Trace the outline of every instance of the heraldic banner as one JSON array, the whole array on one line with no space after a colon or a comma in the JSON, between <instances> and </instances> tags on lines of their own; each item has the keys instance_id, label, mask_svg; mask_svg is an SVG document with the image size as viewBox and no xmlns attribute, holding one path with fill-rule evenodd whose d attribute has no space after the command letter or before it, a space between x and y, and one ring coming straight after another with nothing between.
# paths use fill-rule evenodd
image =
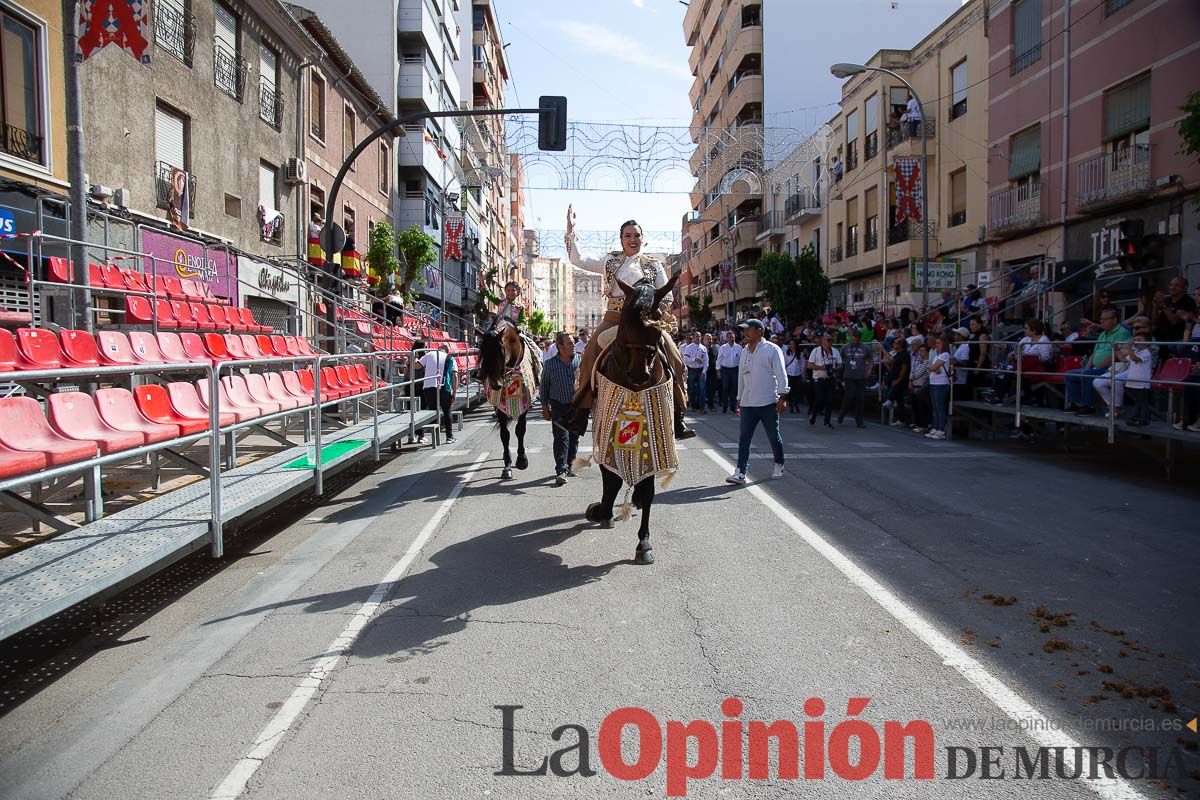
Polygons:
<instances>
[{"instance_id":1,"label":"heraldic banner","mask_svg":"<svg viewBox=\"0 0 1200 800\"><path fill-rule=\"evenodd\" d=\"M83 62L95 52L114 43L145 65L151 62L149 50L149 22L150 0L79 0L78 36L75 56L76 62Z\"/></svg>"},{"instance_id":2,"label":"heraldic banner","mask_svg":"<svg viewBox=\"0 0 1200 800\"><path fill-rule=\"evenodd\" d=\"M895 170L896 219L895 224L899 224L907 218L922 223L922 184L921 175L922 165L919 157L897 157L894 162Z\"/></svg>"},{"instance_id":3,"label":"heraldic banner","mask_svg":"<svg viewBox=\"0 0 1200 800\"><path fill-rule=\"evenodd\" d=\"M465 224L462 216L446 216L444 223L444 259L462 260L462 243Z\"/></svg>"}]
</instances>

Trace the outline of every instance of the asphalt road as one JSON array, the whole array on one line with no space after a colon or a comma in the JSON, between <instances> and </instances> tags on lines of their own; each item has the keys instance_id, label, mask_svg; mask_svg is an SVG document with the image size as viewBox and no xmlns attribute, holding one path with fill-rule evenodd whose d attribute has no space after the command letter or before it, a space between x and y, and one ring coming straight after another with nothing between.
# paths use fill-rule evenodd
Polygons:
<instances>
[{"instance_id":1,"label":"asphalt road","mask_svg":"<svg viewBox=\"0 0 1200 800\"><path fill-rule=\"evenodd\" d=\"M681 452L682 472L652 510L656 565L633 565L637 518L608 531L582 522L582 510L601 493L596 468L555 489L546 423L530 424L531 469L501 481L498 435L477 415L455 445L405 454L312 507L295 506L279 529L248 533L221 565L198 558L112 604L86 634L56 648L54 629L6 646L0 739L0 798L396 798L664 796L692 763L717 769L685 783L689 797L1161 798L1200 795L1200 736L1183 727L1200 705L1196 524L1200 500L1195 484L1171 484L1092 461L969 442L936 442L877 425L828 431L799 418L786 419L787 477L771 481L769 449L759 433L748 487L728 486L738 420L717 414L695 419L700 435ZM1125 767L1137 774L1150 749L1183 778L1095 780L1070 778L1075 751L1065 750L1065 778L1013 779L1020 747L1075 746L1131 750ZM717 753L737 764L735 721L789 721L802 731L802 768L823 763L824 779L779 780L780 756L772 745L768 780L722 776ZM885 757L859 781L852 766L872 759L871 738L891 739L884 721L929 722L934 778L913 779L916 745L909 741L903 780L884 779ZM591 777L502 775L506 726L499 706L511 706L512 771L528 771L585 735ZM608 714L625 707L644 708L645 757L661 725L664 754L633 781L616 778L618 752L631 765L639 758L634 727L601 727ZM554 762L563 772L579 769L579 747ZM974 755L973 776L950 780L949 747L959 775ZM806 749L823 740L824 758ZM851 698L870 698L850 713ZM721 706L739 697L742 711Z\"/></svg>"}]
</instances>

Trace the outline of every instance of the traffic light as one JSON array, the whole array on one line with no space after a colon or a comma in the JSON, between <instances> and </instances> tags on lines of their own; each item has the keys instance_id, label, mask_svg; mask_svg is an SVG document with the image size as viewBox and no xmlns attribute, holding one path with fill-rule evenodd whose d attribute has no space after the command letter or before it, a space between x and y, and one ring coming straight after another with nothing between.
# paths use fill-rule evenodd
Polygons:
<instances>
[{"instance_id":1,"label":"traffic light","mask_svg":"<svg viewBox=\"0 0 1200 800\"><path fill-rule=\"evenodd\" d=\"M566 150L567 140L567 98L559 96L542 96L539 100L539 133L538 146L540 150L561 152Z\"/></svg>"},{"instance_id":2,"label":"traffic light","mask_svg":"<svg viewBox=\"0 0 1200 800\"><path fill-rule=\"evenodd\" d=\"M1119 223L1120 236L1117 247L1117 260L1123 272L1135 272L1140 270L1141 246L1143 237L1144 225L1143 220L1124 220Z\"/></svg>"}]
</instances>

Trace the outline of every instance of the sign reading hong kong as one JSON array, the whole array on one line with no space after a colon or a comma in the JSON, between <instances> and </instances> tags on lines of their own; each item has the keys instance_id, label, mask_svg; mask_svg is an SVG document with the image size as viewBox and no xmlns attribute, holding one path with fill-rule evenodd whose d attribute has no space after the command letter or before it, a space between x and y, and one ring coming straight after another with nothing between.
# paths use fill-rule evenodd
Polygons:
<instances>
[{"instance_id":1,"label":"sign reading hong kong","mask_svg":"<svg viewBox=\"0 0 1200 800\"><path fill-rule=\"evenodd\" d=\"M225 251L208 248L197 242L160 232L143 229L141 250L154 258L152 270L154 274L172 276L206 283L216 296L236 300L236 284L237 267L236 256L230 256Z\"/></svg>"}]
</instances>

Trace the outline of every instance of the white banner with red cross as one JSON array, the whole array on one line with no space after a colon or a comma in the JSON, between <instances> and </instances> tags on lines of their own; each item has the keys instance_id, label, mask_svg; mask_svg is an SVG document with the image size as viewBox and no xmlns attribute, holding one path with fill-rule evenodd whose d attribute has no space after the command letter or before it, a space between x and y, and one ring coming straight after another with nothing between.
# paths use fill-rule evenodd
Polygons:
<instances>
[{"instance_id":1,"label":"white banner with red cross","mask_svg":"<svg viewBox=\"0 0 1200 800\"><path fill-rule=\"evenodd\" d=\"M463 216L447 216L444 222L444 259L462 260L462 251L461 247L465 225Z\"/></svg>"},{"instance_id":2,"label":"white banner with red cross","mask_svg":"<svg viewBox=\"0 0 1200 800\"><path fill-rule=\"evenodd\" d=\"M729 260L725 260L720 263L720 279L719 290L732 290L736 291L736 282L733 263Z\"/></svg>"},{"instance_id":3,"label":"white banner with red cross","mask_svg":"<svg viewBox=\"0 0 1200 800\"><path fill-rule=\"evenodd\" d=\"M907 218L919 223L923 221L921 212L922 202L921 160L917 157L897 157L894 162L895 174L896 217L894 222L898 225Z\"/></svg>"}]
</instances>

